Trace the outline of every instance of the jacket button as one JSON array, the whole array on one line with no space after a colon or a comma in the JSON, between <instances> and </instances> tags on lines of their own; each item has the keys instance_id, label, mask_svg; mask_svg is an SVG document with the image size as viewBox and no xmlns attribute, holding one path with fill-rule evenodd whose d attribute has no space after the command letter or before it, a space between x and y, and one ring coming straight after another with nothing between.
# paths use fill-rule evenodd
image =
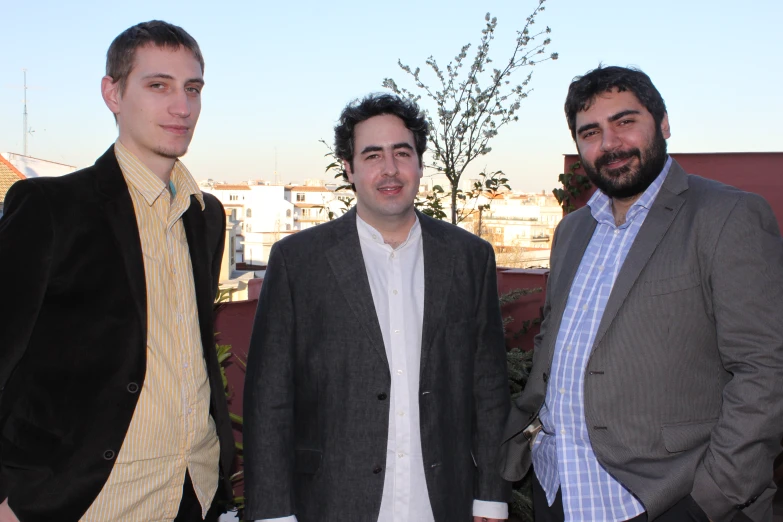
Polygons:
<instances>
[{"instance_id":1,"label":"jacket button","mask_svg":"<svg viewBox=\"0 0 783 522\"><path fill-rule=\"evenodd\" d=\"M378 474L382 472L383 470L384 469L380 466L376 466L373 470L374 475L375 474Z\"/></svg>"},{"instance_id":2,"label":"jacket button","mask_svg":"<svg viewBox=\"0 0 783 522\"><path fill-rule=\"evenodd\" d=\"M115 452L112 450L106 450L103 454L103 458L106 460L112 460L115 456Z\"/></svg>"},{"instance_id":3,"label":"jacket button","mask_svg":"<svg viewBox=\"0 0 783 522\"><path fill-rule=\"evenodd\" d=\"M139 386L138 384L134 382L130 382L127 386L126 388L129 393L134 394L138 392L139 390Z\"/></svg>"},{"instance_id":4,"label":"jacket button","mask_svg":"<svg viewBox=\"0 0 783 522\"><path fill-rule=\"evenodd\" d=\"M379 394L378 394L377 398L382 401L387 399L387 394L385 393L381 393Z\"/></svg>"}]
</instances>

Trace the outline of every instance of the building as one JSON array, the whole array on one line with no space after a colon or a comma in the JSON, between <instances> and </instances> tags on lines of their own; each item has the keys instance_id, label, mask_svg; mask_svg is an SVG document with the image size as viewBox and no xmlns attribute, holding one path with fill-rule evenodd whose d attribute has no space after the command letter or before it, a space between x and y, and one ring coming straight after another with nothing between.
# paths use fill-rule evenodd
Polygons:
<instances>
[{"instance_id":1,"label":"building","mask_svg":"<svg viewBox=\"0 0 783 522\"><path fill-rule=\"evenodd\" d=\"M2 157L22 173L26 178L45 177L58 177L76 171L77 167L73 166L41 159L14 153L6 152L8 153L2 153Z\"/></svg>"},{"instance_id":2,"label":"building","mask_svg":"<svg viewBox=\"0 0 783 522\"><path fill-rule=\"evenodd\" d=\"M10 188L15 182L27 177L3 156L0 156L0 217L2 217L3 213L4 202L6 194Z\"/></svg>"},{"instance_id":3,"label":"building","mask_svg":"<svg viewBox=\"0 0 783 522\"><path fill-rule=\"evenodd\" d=\"M347 193L344 198L337 194L334 189L326 187L322 180L306 180L304 185L285 185L285 199L293 205L294 211L294 230L303 230L327 222L335 215L340 215L347 207Z\"/></svg>"},{"instance_id":4,"label":"building","mask_svg":"<svg viewBox=\"0 0 783 522\"><path fill-rule=\"evenodd\" d=\"M294 206L285 197L286 188L282 185L273 185L261 183L251 184L231 184L202 182L200 186L203 191L212 193L219 199L227 211L227 217L238 222L239 230L237 237L242 241L242 262L253 265L261 265L267 262L272 245L281 238L294 232L295 228Z\"/></svg>"}]
</instances>

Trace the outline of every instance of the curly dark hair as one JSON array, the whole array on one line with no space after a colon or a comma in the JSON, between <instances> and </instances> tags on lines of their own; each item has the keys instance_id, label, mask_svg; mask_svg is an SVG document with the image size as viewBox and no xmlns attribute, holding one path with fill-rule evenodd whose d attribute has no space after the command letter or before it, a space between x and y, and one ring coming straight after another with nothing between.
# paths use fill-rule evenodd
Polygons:
<instances>
[{"instance_id":1,"label":"curly dark hair","mask_svg":"<svg viewBox=\"0 0 783 522\"><path fill-rule=\"evenodd\" d=\"M430 128L427 118L414 101L394 95L385 93L375 93L353 101L346 106L341 113L338 125L334 127L335 133L335 156L353 167L354 145L355 138L354 131L356 125L375 116L391 114L399 117L414 136L414 142L420 165L422 164L422 157L425 151Z\"/></svg>"},{"instance_id":2,"label":"curly dark hair","mask_svg":"<svg viewBox=\"0 0 783 522\"><path fill-rule=\"evenodd\" d=\"M597 95L616 89L621 92L628 91L634 94L639 101L653 116L657 128L666 113L664 100L647 74L636 68L614 66L604 67L600 65L595 69L591 70L584 75L575 77L569 87L564 109L572 138L576 141L576 116L578 112L588 110Z\"/></svg>"}]
</instances>

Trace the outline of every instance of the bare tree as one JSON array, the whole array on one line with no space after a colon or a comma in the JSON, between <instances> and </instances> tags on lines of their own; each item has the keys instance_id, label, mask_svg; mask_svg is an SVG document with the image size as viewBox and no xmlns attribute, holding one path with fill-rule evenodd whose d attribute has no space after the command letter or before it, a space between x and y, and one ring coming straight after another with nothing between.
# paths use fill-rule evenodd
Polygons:
<instances>
[{"instance_id":1,"label":"bare tree","mask_svg":"<svg viewBox=\"0 0 783 522\"><path fill-rule=\"evenodd\" d=\"M398 60L399 67L412 77L416 86L436 109L431 111L421 102L422 96L407 88L401 87L391 78L385 78L383 86L418 103L427 111L432 129L431 141L432 159L428 166L445 175L451 186L451 216L452 223L458 223L457 201L460 197L459 182L468 165L477 158L491 152L490 142L506 124L517 121L521 102L531 92L528 86L532 76L532 71L519 83L511 84L511 78L519 70L549 60L557 60L558 53L545 54L551 39L547 36L551 31L549 27L537 32L532 31L536 18L544 9L545 0L537 0L537 6L527 19L523 29L519 31L510 57L502 68L489 69L493 61L490 57L490 46L495 36L497 18L485 15L486 24L472 62L466 70L466 58L472 44L466 44L444 70L431 55L426 62L438 79L437 89L426 85L420 75L420 68L412 69Z\"/></svg>"}]
</instances>

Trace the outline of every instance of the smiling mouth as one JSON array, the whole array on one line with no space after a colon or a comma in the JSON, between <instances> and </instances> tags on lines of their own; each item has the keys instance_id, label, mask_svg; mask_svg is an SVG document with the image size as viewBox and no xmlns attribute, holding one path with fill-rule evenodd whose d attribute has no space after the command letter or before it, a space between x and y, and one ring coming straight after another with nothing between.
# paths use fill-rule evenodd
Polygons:
<instances>
[{"instance_id":1,"label":"smiling mouth","mask_svg":"<svg viewBox=\"0 0 783 522\"><path fill-rule=\"evenodd\" d=\"M402 189L402 185L397 185L395 186L391 186L379 187L378 190L379 191L384 194L389 195L395 195L400 193Z\"/></svg>"}]
</instances>

